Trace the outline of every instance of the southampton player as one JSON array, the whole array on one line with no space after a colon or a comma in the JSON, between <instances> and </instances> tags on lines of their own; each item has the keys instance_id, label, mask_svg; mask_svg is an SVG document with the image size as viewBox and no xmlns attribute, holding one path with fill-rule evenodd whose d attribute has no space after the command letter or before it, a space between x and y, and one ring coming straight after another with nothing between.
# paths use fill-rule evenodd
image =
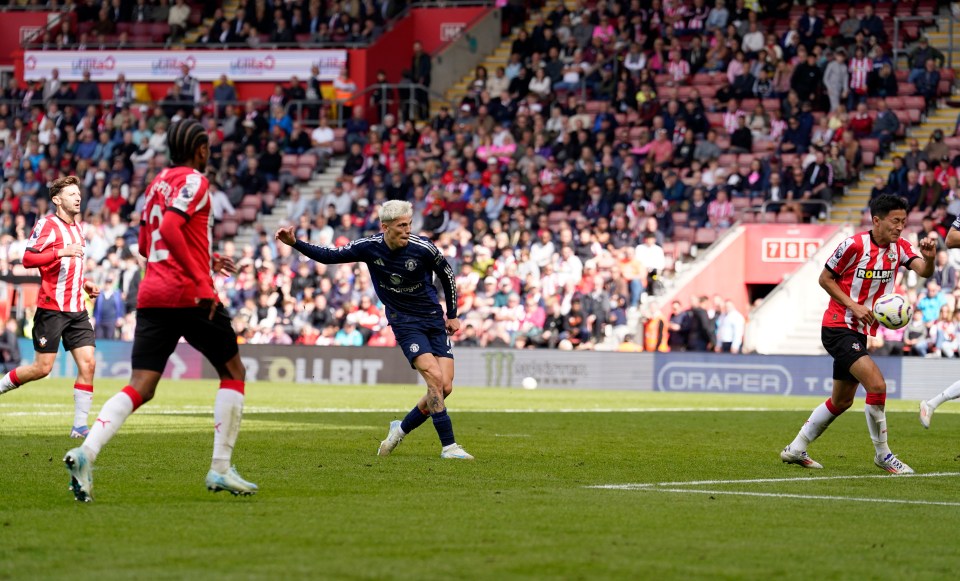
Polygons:
<instances>
[{"instance_id":1,"label":"southampton player","mask_svg":"<svg viewBox=\"0 0 960 581\"><path fill-rule=\"evenodd\" d=\"M928 400L920 402L920 421L924 428L929 429L933 413L939 406L947 401L957 399L960 395L960 380L951 384L948 388L938 395ZM949 248L960 248L960 216L954 220L946 239L946 246Z\"/></svg>"},{"instance_id":2,"label":"southampton player","mask_svg":"<svg viewBox=\"0 0 960 581\"><path fill-rule=\"evenodd\" d=\"M336 250L312 245L295 239L295 226L279 230L275 238L314 260L325 264L363 262L368 265L378 298L385 304L387 319L405 356L427 383L427 392L402 421L392 421L386 439L379 445L378 456L389 455L405 436L431 418L442 444L441 459L474 459L455 440L451 420L447 413L444 401L451 394L454 374L454 361L449 336L459 331L454 273L444 257L430 241L410 233L413 210L409 202L394 200L384 203L379 212L382 233L371 237L358 239ZM446 319L441 309L433 282L435 273L439 277L446 300Z\"/></svg>"},{"instance_id":3,"label":"southampton player","mask_svg":"<svg viewBox=\"0 0 960 581\"><path fill-rule=\"evenodd\" d=\"M147 188L139 239L139 251L148 261L146 273L139 287L130 384L106 402L82 446L68 452L63 460L71 474L71 487L78 501L92 501L92 468L98 454L131 413L153 397L167 362L182 337L209 360L220 376L220 387L215 398L213 459L206 480L207 489L214 491L225 490L235 494L254 494L258 486L243 479L229 463L240 426L244 396L245 371L239 356L236 337L225 309L218 301L212 278L212 272L234 273L232 260L211 255L212 237L211 192L203 172L209 157L208 137L200 124L191 119L173 123L167 133L167 142L173 167L162 171Z\"/></svg>"},{"instance_id":4,"label":"southampton player","mask_svg":"<svg viewBox=\"0 0 960 581\"><path fill-rule=\"evenodd\" d=\"M79 372L74 387L74 419L70 437L83 438L88 434L87 420L93 397L93 382L95 370L95 337L83 295L84 290L92 299L99 295L98 285L84 278L84 236L83 227L79 220L81 204L80 180L72 175L55 180L49 187L50 196L56 210L54 215L41 218L34 229L23 258L23 265L28 268L39 268L42 282L34 322L33 339L36 356L33 364L18 367L0 378L0 394L13 390L29 382L46 377L52 370L62 337L64 348L72 353Z\"/></svg>"},{"instance_id":5,"label":"southampton player","mask_svg":"<svg viewBox=\"0 0 960 581\"><path fill-rule=\"evenodd\" d=\"M919 247L924 260L919 260L909 243L900 238L906 223L907 207L905 199L892 195L881 195L870 202L873 230L853 235L842 242L827 262L819 277L819 283L831 297L822 322L822 343L833 359L833 395L815 409L794 440L781 453L781 460L808 468L823 468L807 455L807 447L842 413L852 405L858 384L862 384L867 392L865 410L868 429L876 451L874 463L883 470L895 474L913 473L912 469L897 458L888 447L885 413L886 384L881 372L866 350L866 335L875 335L879 325L872 315L872 306L877 297L893 291L895 278L901 265L926 278L933 274L936 250L935 243L929 239L922 240Z\"/></svg>"}]
</instances>

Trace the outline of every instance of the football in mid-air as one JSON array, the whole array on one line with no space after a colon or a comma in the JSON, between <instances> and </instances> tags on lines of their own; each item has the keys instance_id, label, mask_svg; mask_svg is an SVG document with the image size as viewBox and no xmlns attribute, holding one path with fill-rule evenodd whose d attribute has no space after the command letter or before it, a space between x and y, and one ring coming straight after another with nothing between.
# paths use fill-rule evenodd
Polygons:
<instances>
[{"instance_id":1,"label":"football in mid-air","mask_svg":"<svg viewBox=\"0 0 960 581\"><path fill-rule=\"evenodd\" d=\"M532 377L525 377L521 383L523 389L529 390L533 390L538 387L538 383L536 379Z\"/></svg>"},{"instance_id":2,"label":"football in mid-air","mask_svg":"<svg viewBox=\"0 0 960 581\"><path fill-rule=\"evenodd\" d=\"M873 304L873 312L876 319L881 325L891 329L899 329L905 326L910 322L913 312L913 306L902 295L891 293L880 296Z\"/></svg>"}]
</instances>

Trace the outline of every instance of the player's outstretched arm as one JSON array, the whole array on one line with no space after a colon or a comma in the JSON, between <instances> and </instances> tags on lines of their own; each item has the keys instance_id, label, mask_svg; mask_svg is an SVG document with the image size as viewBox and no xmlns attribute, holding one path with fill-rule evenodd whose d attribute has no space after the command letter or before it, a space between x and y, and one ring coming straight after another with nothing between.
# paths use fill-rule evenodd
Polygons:
<instances>
[{"instance_id":1,"label":"player's outstretched arm","mask_svg":"<svg viewBox=\"0 0 960 581\"><path fill-rule=\"evenodd\" d=\"M920 251L923 261L914 260L909 264L909 268L914 271L920 276L926 278L930 277L934 273L935 267L935 259L937 251L936 243L933 239L925 238L919 242ZM947 237L949 247L949 236L955 233L955 230L951 230Z\"/></svg>"},{"instance_id":2,"label":"player's outstretched arm","mask_svg":"<svg viewBox=\"0 0 960 581\"><path fill-rule=\"evenodd\" d=\"M357 262L365 262L365 256L360 247L354 242L337 249L331 249L318 246L296 239L294 225L286 228L281 228L276 232L275 239L293 248L305 256L315 261L325 264L333 264Z\"/></svg>"}]
</instances>

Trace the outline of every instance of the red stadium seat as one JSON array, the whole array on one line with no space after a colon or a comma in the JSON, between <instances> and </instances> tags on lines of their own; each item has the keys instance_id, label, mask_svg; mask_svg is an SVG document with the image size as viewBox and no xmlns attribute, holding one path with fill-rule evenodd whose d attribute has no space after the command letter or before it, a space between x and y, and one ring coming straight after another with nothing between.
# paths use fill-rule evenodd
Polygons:
<instances>
[{"instance_id":1,"label":"red stadium seat","mask_svg":"<svg viewBox=\"0 0 960 581\"><path fill-rule=\"evenodd\" d=\"M255 222L259 214L259 208L247 207L241 207L237 213L241 216L243 223L250 223Z\"/></svg>"},{"instance_id":2,"label":"red stadium seat","mask_svg":"<svg viewBox=\"0 0 960 581\"><path fill-rule=\"evenodd\" d=\"M778 214L777 213L776 222L779 223L786 223L784 224L796 223L798 222L798 218L795 212L783 212Z\"/></svg>"},{"instance_id":3,"label":"red stadium seat","mask_svg":"<svg viewBox=\"0 0 960 581\"><path fill-rule=\"evenodd\" d=\"M294 174L297 179L302 182L306 182L313 178L313 168L306 166L298 166L295 171Z\"/></svg>"},{"instance_id":4,"label":"red stadium seat","mask_svg":"<svg viewBox=\"0 0 960 581\"><path fill-rule=\"evenodd\" d=\"M239 223L231 219L230 220L226 219L231 217L225 217L225 220L220 224L223 237L227 238L231 238L236 236L238 232L239 228Z\"/></svg>"},{"instance_id":5,"label":"red stadium seat","mask_svg":"<svg viewBox=\"0 0 960 581\"><path fill-rule=\"evenodd\" d=\"M681 226L677 225L679 226L675 226L674 233L674 240L677 242L685 241L690 244L693 240L695 235L695 229L691 228L687 226Z\"/></svg>"},{"instance_id":6,"label":"red stadium seat","mask_svg":"<svg viewBox=\"0 0 960 581\"><path fill-rule=\"evenodd\" d=\"M318 159L316 155L311 153L306 154L301 154L298 159L298 166L303 167L309 167L312 171L316 168L318 163Z\"/></svg>"},{"instance_id":7,"label":"red stadium seat","mask_svg":"<svg viewBox=\"0 0 960 581\"><path fill-rule=\"evenodd\" d=\"M694 237L694 243L700 246L707 246L714 243L718 239L718 234L717 230L708 226L703 228L698 228Z\"/></svg>"}]
</instances>

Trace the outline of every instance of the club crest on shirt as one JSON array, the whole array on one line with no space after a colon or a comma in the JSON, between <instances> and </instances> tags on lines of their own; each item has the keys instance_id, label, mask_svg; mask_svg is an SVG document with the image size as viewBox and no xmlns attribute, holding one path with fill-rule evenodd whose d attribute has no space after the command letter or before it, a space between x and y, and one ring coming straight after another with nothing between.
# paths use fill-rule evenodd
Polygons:
<instances>
[{"instance_id":1,"label":"club crest on shirt","mask_svg":"<svg viewBox=\"0 0 960 581\"><path fill-rule=\"evenodd\" d=\"M395 274L391 274L389 278L392 285L398 285L402 282L402 278L399 275Z\"/></svg>"},{"instance_id":2,"label":"club crest on shirt","mask_svg":"<svg viewBox=\"0 0 960 581\"><path fill-rule=\"evenodd\" d=\"M38 342L41 347L45 347L47 343L48 342L46 337L45 336L41 336L38 341Z\"/></svg>"},{"instance_id":3,"label":"club crest on shirt","mask_svg":"<svg viewBox=\"0 0 960 581\"><path fill-rule=\"evenodd\" d=\"M892 249L890 249L887 254L887 259L893 261L896 257L896 252Z\"/></svg>"},{"instance_id":4,"label":"club crest on shirt","mask_svg":"<svg viewBox=\"0 0 960 581\"><path fill-rule=\"evenodd\" d=\"M419 345L415 343L414 343L409 346L409 351L412 353L417 353L420 349Z\"/></svg>"},{"instance_id":5,"label":"club crest on shirt","mask_svg":"<svg viewBox=\"0 0 960 581\"><path fill-rule=\"evenodd\" d=\"M405 266L409 271L413 271L417 268L418 264L416 260L414 259L409 259L405 262Z\"/></svg>"},{"instance_id":6,"label":"club crest on shirt","mask_svg":"<svg viewBox=\"0 0 960 581\"><path fill-rule=\"evenodd\" d=\"M857 352L861 351L861 347L862 348L859 342L854 342L851 346L852 349L856 352Z\"/></svg>"}]
</instances>

